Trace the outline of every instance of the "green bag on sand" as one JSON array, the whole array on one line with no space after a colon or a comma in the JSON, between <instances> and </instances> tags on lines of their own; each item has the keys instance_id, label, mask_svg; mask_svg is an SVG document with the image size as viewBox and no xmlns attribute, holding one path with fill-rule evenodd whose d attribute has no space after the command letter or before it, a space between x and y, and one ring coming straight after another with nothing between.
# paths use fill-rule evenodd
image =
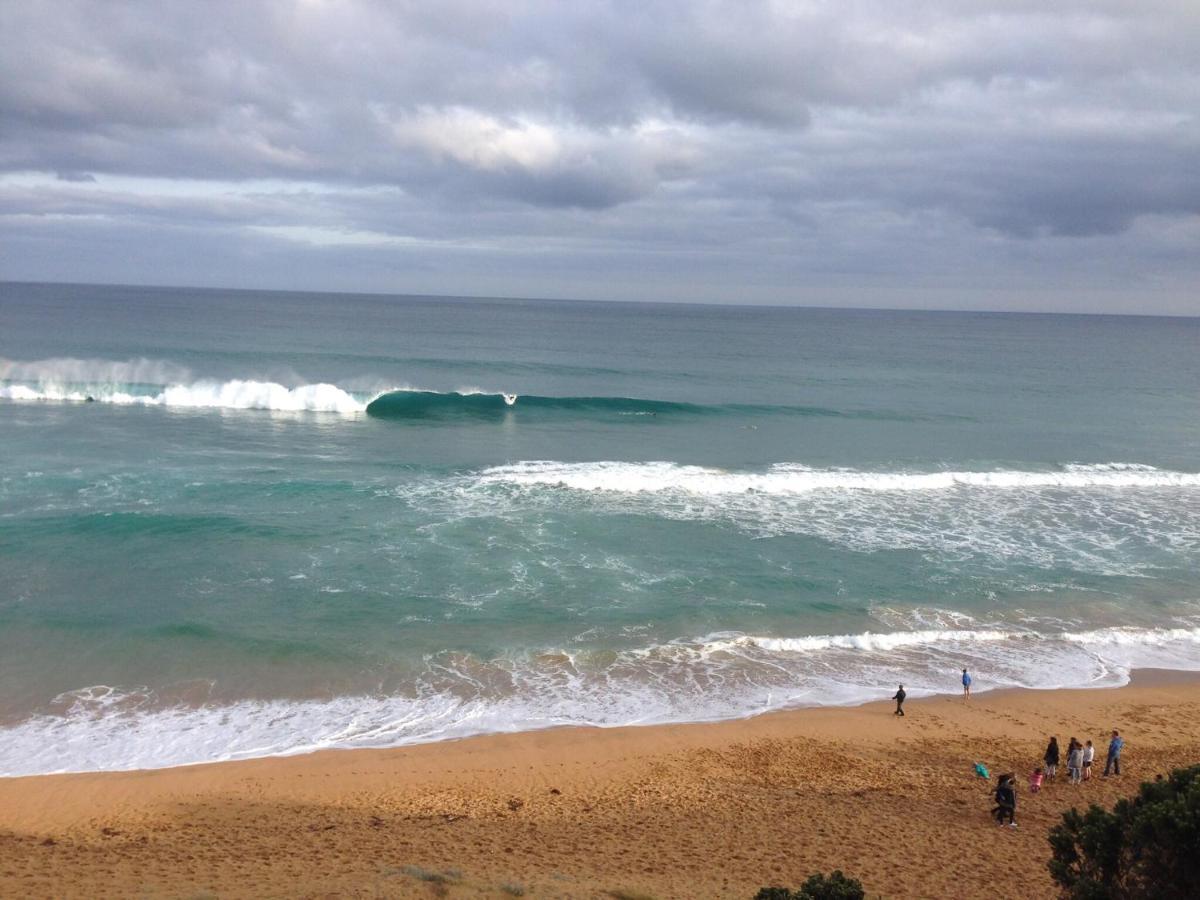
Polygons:
<instances>
[{"instance_id":1,"label":"green bag on sand","mask_svg":"<svg viewBox=\"0 0 1200 900\"><path fill-rule=\"evenodd\" d=\"M981 763L978 762L974 764L974 770L977 775L985 779L990 779L990 774L988 769Z\"/></svg>"}]
</instances>

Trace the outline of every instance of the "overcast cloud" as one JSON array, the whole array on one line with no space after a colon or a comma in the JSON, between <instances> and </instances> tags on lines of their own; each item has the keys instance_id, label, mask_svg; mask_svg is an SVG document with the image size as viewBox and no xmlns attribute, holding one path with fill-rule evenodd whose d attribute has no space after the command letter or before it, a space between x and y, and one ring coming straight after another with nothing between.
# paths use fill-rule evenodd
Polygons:
<instances>
[{"instance_id":1,"label":"overcast cloud","mask_svg":"<svg viewBox=\"0 0 1200 900\"><path fill-rule=\"evenodd\" d=\"M0 278L487 295L1200 314L1200 2L1126 2L655 2L499 3L320 0L257 2L0 2Z\"/></svg>"}]
</instances>

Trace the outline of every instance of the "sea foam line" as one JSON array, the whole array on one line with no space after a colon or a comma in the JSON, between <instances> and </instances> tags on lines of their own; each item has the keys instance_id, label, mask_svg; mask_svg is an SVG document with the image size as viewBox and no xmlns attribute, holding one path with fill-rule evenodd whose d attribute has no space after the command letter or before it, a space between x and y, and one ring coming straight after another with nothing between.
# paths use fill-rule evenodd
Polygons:
<instances>
[{"instance_id":1,"label":"sea foam line","mask_svg":"<svg viewBox=\"0 0 1200 900\"><path fill-rule=\"evenodd\" d=\"M394 405L411 404L453 410L457 405L467 409L492 400L502 409L517 404L517 394L487 391L472 387L446 392L430 391L412 387L396 386L368 391L352 391L330 383L314 383L290 387L274 381L243 379L220 381L213 379L187 380L190 374L181 368L145 360L124 363L78 360L51 360L38 363L14 363L0 360L0 400L25 403L40 402L97 403L124 406L143 406L188 409L219 409L333 413L352 416L364 413L378 400L388 400ZM167 382L154 381L169 375L184 378Z\"/></svg>"},{"instance_id":2,"label":"sea foam line","mask_svg":"<svg viewBox=\"0 0 1200 900\"><path fill-rule=\"evenodd\" d=\"M1127 683L1131 669L1145 667L1200 671L1200 626L1157 628L1116 627L1074 631L1038 632L1010 626L782 637L728 634L615 652L545 651L489 661L449 653L440 655L424 680L405 695L349 695L326 700L246 700L196 705L156 705L153 690L97 686L56 697L55 708L0 730L0 775L164 767L194 763L302 753L324 748L389 747L490 733L536 730L559 725L619 726L730 719L787 707L853 704L884 697L901 681L916 696L954 691L959 667L971 667L979 690L999 688L1109 687ZM495 671L488 683L507 685L502 693L484 693L480 667Z\"/></svg>"},{"instance_id":3,"label":"sea foam line","mask_svg":"<svg viewBox=\"0 0 1200 900\"><path fill-rule=\"evenodd\" d=\"M1111 488L1200 487L1200 473L1169 471L1139 464L1107 463L1092 465L1068 465L1057 471L996 470L992 471L882 472L841 469L816 469L794 464L778 464L762 472L743 472L666 462L613 462L567 463L552 461L530 461L484 469L478 476L481 483L565 488L593 492L644 493L673 491L699 495L745 494L793 494L827 490L883 491L942 491L959 487L1008 489L1043 487L1072 488L1106 487Z\"/></svg>"},{"instance_id":4,"label":"sea foam line","mask_svg":"<svg viewBox=\"0 0 1200 900\"><path fill-rule=\"evenodd\" d=\"M191 409L222 409L336 413L346 415L363 413L373 399L390 391L409 390L401 386L362 392L323 382L288 386L272 380L249 378L228 379L196 378L189 369L164 360L136 359L121 361L94 359L55 358L31 361L0 360L0 399L15 402L91 402L127 406L149 406Z\"/></svg>"},{"instance_id":5,"label":"sea foam line","mask_svg":"<svg viewBox=\"0 0 1200 900\"><path fill-rule=\"evenodd\" d=\"M225 382L203 381L185 385L172 385L144 393L103 385L64 385L42 384L36 387L20 384L0 385L0 399L19 402L51 401L66 402L96 402L128 406L159 406L163 407L326 412L347 414L364 412L367 403L335 385L321 383L289 388L277 383L246 380L233 380Z\"/></svg>"}]
</instances>

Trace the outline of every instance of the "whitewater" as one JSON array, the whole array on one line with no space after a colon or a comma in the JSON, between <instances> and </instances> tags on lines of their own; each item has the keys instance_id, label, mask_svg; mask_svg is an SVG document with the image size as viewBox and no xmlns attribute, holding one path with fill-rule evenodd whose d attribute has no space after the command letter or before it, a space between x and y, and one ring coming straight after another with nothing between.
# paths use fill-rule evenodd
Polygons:
<instances>
[{"instance_id":1,"label":"whitewater","mask_svg":"<svg viewBox=\"0 0 1200 900\"><path fill-rule=\"evenodd\" d=\"M231 703L170 703L148 687L89 686L52 698L53 713L39 714L4 732L0 772L4 776L84 771L118 771L338 749L397 746L481 735L568 726L608 727L726 720L786 708L859 703L886 696L900 682L913 697L946 692L961 664L976 671L975 692L1004 688L1105 688L1126 685L1133 667L1200 669L1200 624L1170 629L1111 628L1084 632L1043 633L1029 629L934 630L783 638L726 634L628 651L611 660L563 650L545 650L524 659L434 659L413 691L400 695L368 694L307 701L260 700ZM511 690L490 692L479 681L484 670Z\"/></svg>"},{"instance_id":2,"label":"whitewater","mask_svg":"<svg viewBox=\"0 0 1200 900\"><path fill-rule=\"evenodd\" d=\"M384 746L576 724L606 726L735 718L787 707L855 703L890 695L902 680L914 695L957 691L957 671L969 666L977 688L1116 687L1137 667L1200 670L1200 416L1200 328L1191 320L864 312L196 291L182 289L0 285L0 774L156 767L339 747Z\"/></svg>"},{"instance_id":3,"label":"whitewater","mask_svg":"<svg viewBox=\"0 0 1200 900\"><path fill-rule=\"evenodd\" d=\"M182 409L242 410L327 413L350 415L369 413L380 416L402 417L496 413L517 406L518 394L467 387L443 392L410 387L377 388L371 391L352 391L327 383L288 386L275 382L245 378L219 382L208 380L162 384L151 381L122 381L133 373L162 373L177 368L166 362L143 360L125 362L63 359L28 362L0 360L0 400L14 402L57 402L152 406ZM527 397L521 407L570 411L607 410L649 415L687 406L619 397Z\"/></svg>"}]
</instances>

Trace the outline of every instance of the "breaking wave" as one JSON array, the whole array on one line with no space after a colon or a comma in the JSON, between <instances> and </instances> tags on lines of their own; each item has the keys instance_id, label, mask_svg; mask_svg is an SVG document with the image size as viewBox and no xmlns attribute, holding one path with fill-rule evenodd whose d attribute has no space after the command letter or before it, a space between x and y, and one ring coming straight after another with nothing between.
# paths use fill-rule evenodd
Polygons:
<instances>
[{"instance_id":1,"label":"breaking wave","mask_svg":"<svg viewBox=\"0 0 1200 900\"><path fill-rule=\"evenodd\" d=\"M757 539L796 535L818 539L854 552L912 551L952 572L986 578L1007 577L1015 565L1105 576L1141 576L1193 567L1200 552L1200 474L1126 463L1070 464L1039 470L876 471L783 464L760 470L730 470L663 462L589 462L529 461L487 468L449 478L398 485L388 492L440 517L494 516L523 522L565 513L704 523L733 528Z\"/></svg>"},{"instance_id":2,"label":"breaking wave","mask_svg":"<svg viewBox=\"0 0 1200 900\"><path fill-rule=\"evenodd\" d=\"M763 416L820 417L909 420L913 417L885 411L863 410L843 410L825 407L771 404L705 404L616 396L554 396L476 391L439 392L412 390L394 390L377 395L366 405L366 412L375 417L397 419L463 418L492 419L513 414L565 417L595 417L636 416L640 417Z\"/></svg>"},{"instance_id":3,"label":"breaking wave","mask_svg":"<svg viewBox=\"0 0 1200 900\"><path fill-rule=\"evenodd\" d=\"M944 491L960 487L979 488L1103 488L1200 487L1200 474L1160 470L1152 466L1118 463L1091 465L1068 464L1057 470L1035 471L996 470L992 471L882 472L841 469L817 469L795 464L779 464L761 472L741 472L669 462L606 462L566 463L550 461L531 461L485 469L479 476L483 483L566 488L581 491L628 493L674 492L698 495L757 494L780 495L825 491Z\"/></svg>"},{"instance_id":4,"label":"breaking wave","mask_svg":"<svg viewBox=\"0 0 1200 900\"><path fill-rule=\"evenodd\" d=\"M386 392L375 398L366 407L367 414L382 418L494 418L514 410L587 414L614 414L654 416L673 414L703 414L707 408L692 404L621 397L562 397L476 392L442 392L402 390Z\"/></svg>"},{"instance_id":5,"label":"breaking wave","mask_svg":"<svg viewBox=\"0 0 1200 900\"><path fill-rule=\"evenodd\" d=\"M141 385L100 386L94 385L30 388L23 385L7 385L0 388L0 399L29 402L34 401L100 402L118 405L162 406L166 407L288 411L299 412L360 413L366 408L360 400L333 385L319 384L288 388L277 383L235 380L221 383L205 382L164 387L160 390L140 390Z\"/></svg>"},{"instance_id":6,"label":"breaking wave","mask_svg":"<svg viewBox=\"0 0 1200 900\"><path fill-rule=\"evenodd\" d=\"M236 700L228 702L174 702L145 687L94 686L60 695L43 711L0 730L0 776L163 767L194 763L302 753L327 748L390 747L490 733L525 731L565 725L616 726L728 719L791 707L852 704L885 697L901 682L915 696L957 691L957 671L971 667L977 691L998 688L1112 687L1127 683L1131 670L1140 666L1200 671L1200 627L1191 621L1167 628L1114 627L1086 630L1039 631L1011 623L984 623L958 613L948 615L954 627L895 632L778 637L726 633L627 650L547 650L487 660L449 651L432 657L418 682L393 695L363 694L320 700Z\"/></svg>"},{"instance_id":7,"label":"breaking wave","mask_svg":"<svg viewBox=\"0 0 1200 900\"><path fill-rule=\"evenodd\" d=\"M227 380L197 379L187 369L168 362L142 359L123 362L61 358L29 362L0 360L0 400L15 402L41 401L151 406L188 409L222 409L333 413L344 415L368 414L374 418L400 420L423 419L491 420L512 414L569 418L739 416L786 416L897 420L911 421L912 416L878 410L845 410L816 406L773 404L705 404L616 396L548 396L468 389L444 392L392 386L360 390L329 383L288 385L272 380L245 378Z\"/></svg>"},{"instance_id":8,"label":"breaking wave","mask_svg":"<svg viewBox=\"0 0 1200 900\"><path fill-rule=\"evenodd\" d=\"M98 360L52 359L34 362L16 362L0 360L0 400L19 402L49 401L82 403L91 402L128 406L155 406L190 409L274 410L295 412L360 413L366 409L366 400L333 384L318 383L289 387L273 381L240 379L222 381L192 378L188 370L170 363L148 360L117 362Z\"/></svg>"}]
</instances>

